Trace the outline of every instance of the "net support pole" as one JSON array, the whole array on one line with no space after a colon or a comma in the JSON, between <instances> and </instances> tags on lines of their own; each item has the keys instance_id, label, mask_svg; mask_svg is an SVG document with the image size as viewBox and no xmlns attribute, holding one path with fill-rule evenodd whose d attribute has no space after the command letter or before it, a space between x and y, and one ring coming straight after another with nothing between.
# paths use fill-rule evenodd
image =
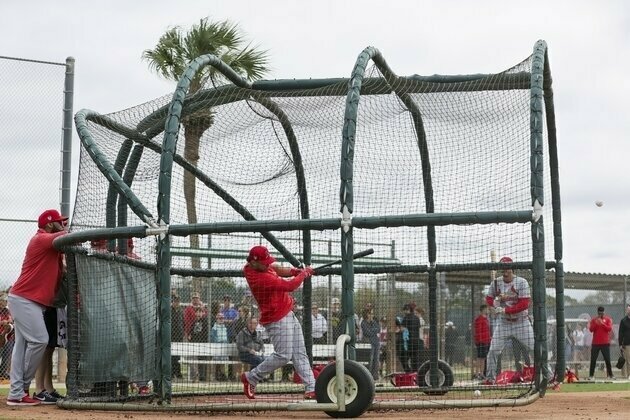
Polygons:
<instances>
[{"instance_id":1,"label":"net support pole","mask_svg":"<svg viewBox=\"0 0 630 420\"><path fill-rule=\"evenodd\" d=\"M74 93L74 73L75 59L72 57L67 57L64 84L64 95L63 112L62 135L61 162L61 177L60 208L61 214L69 216L71 211L70 206L71 195L72 161L73 99ZM64 349L58 349L58 372L57 377L60 382L65 382L67 369L67 351Z\"/></svg>"},{"instance_id":2,"label":"net support pole","mask_svg":"<svg viewBox=\"0 0 630 420\"><path fill-rule=\"evenodd\" d=\"M531 199L534 210L534 216L531 227L532 239L532 277L534 324L534 353L536 368L535 383L541 396L545 393L549 378L547 350L546 307L545 254L544 229L542 211L544 204L543 166L543 108L544 104L543 91L543 73L546 44L543 40L535 44L532 63L530 107L530 149L531 179L530 183ZM558 363L564 363L564 352L559 352Z\"/></svg>"},{"instance_id":3,"label":"net support pole","mask_svg":"<svg viewBox=\"0 0 630 420\"><path fill-rule=\"evenodd\" d=\"M564 306L564 281L563 250L561 215L561 205L557 140L555 120L555 110L553 98L552 80L547 48L545 48L544 58L543 81L545 112L547 127L549 150L549 164L551 187L551 197L554 244L554 258L556 263L555 278L557 334L557 345L564 347L565 317ZM557 361L555 374L558 381L563 381L566 367L564 351L562 357Z\"/></svg>"},{"instance_id":4,"label":"net support pole","mask_svg":"<svg viewBox=\"0 0 630 420\"><path fill-rule=\"evenodd\" d=\"M72 152L73 108L75 59L72 57L67 57L64 85L63 120L62 131L62 139L61 162L62 160L61 175L60 210L63 215L70 215L71 176Z\"/></svg>"}]
</instances>

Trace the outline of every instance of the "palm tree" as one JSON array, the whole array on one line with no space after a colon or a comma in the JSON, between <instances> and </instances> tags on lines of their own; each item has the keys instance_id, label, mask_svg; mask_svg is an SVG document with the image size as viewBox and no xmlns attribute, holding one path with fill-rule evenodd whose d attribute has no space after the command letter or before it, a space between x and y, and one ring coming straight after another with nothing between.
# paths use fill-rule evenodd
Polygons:
<instances>
[{"instance_id":1,"label":"palm tree","mask_svg":"<svg viewBox=\"0 0 630 420\"><path fill-rule=\"evenodd\" d=\"M239 26L228 21L216 22L209 22L207 17L195 24L186 32L180 27L172 28L162 35L154 49L145 50L141 57L148 62L150 68L166 79L178 81L190 62L201 55L210 54L217 56L243 77L251 81L261 78L268 70L268 56L266 50L260 50L245 41ZM184 128L184 158L194 166L198 165L200 140L206 130L210 128L214 121L213 109L203 109L182 118L181 123ZM192 224L197 222L195 177L187 171L184 174L183 186L187 212L188 223ZM210 66L204 68L196 74L190 85L188 94L194 94L210 82L214 86L224 80L223 76ZM199 235L190 235L190 248L199 248ZM201 268L200 257L192 257L192 268ZM198 284L192 287L198 290Z\"/></svg>"}]
</instances>

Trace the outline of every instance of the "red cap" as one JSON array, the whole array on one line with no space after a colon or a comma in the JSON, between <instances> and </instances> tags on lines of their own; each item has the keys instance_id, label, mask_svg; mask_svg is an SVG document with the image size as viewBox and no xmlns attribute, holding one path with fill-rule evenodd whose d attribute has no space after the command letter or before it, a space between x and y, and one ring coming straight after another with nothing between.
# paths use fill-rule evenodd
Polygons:
<instances>
[{"instance_id":1,"label":"red cap","mask_svg":"<svg viewBox=\"0 0 630 420\"><path fill-rule=\"evenodd\" d=\"M45 211L39 216L38 221L38 228L44 228L48 223L55 222L62 222L69 219L68 217L62 216L56 209L50 209Z\"/></svg>"},{"instance_id":2,"label":"red cap","mask_svg":"<svg viewBox=\"0 0 630 420\"><path fill-rule=\"evenodd\" d=\"M250 251L246 261L250 262L253 261L257 261L265 265L269 265L276 261L269 253L268 249L264 246L254 246Z\"/></svg>"},{"instance_id":3,"label":"red cap","mask_svg":"<svg viewBox=\"0 0 630 420\"><path fill-rule=\"evenodd\" d=\"M504 256L498 261L501 263L511 263L514 261L508 256Z\"/></svg>"}]
</instances>

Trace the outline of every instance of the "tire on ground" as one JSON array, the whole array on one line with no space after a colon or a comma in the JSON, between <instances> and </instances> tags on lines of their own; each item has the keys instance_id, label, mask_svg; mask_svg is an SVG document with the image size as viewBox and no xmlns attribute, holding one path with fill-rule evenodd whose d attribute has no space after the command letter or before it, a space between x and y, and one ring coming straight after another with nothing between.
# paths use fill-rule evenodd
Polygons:
<instances>
[{"instance_id":1,"label":"tire on ground","mask_svg":"<svg viewBox=\"0 0 630 420\"><path fill-rule=\"evenodd\" d=\"M438 382L435 387L440 389L433 391L429 389L422 391L428 395L443 395L447 393L449 388L453 386L454 380L453 372L450 366L445 362L441 360L438 360ZM431 365L429 360L421 365L418 371L417 382L418 386L422 388L428 388L433 386L430 381L430 369Z\"/></svg>"},{"instance_id":2,"label":"tire on ground","mask_svg":"<svg viewBox=\"0 0 630 420\"><path fill-rule=\"evenodd\" d=\"M352 418L357 417L364 413L372 403L375 395L375 387L373 379L369 371L360 363L350 360L344 360L345 399L346 409L344 412L338 411L326 411L326 414L334 418ZM336 367L336 363L332 363L322 370L317 379L315 389L318 403L336 403L338 399L336 393L337 388Z\"/></svg>"}]
</instances>

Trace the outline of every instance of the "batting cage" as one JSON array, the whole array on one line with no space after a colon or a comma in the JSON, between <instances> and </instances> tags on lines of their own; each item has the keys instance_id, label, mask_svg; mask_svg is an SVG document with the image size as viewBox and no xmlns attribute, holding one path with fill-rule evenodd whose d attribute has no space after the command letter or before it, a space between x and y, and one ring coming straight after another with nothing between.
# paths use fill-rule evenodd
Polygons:
<instances>
[{"instance_id":1,"label":"batting cage","mask_svg":"<svg viewBox=\"0 0 630 420\"><path fill-rule=\"evenodd\" d=\"M535 401L552 382L563 380L564 360L560 353L551 368L547 360L546 278L554 278L557 330L564 331L563 278L558 165L551 77L545 41L538 41L530 57L501 73L452 76L396 76L379 51L369 46L359 56L349 79L262 80L250 83L214 56L202 56L189 64L174 94L106 116L84 108L74 117L82 145L77 195L70 234L55 241L66 253L68 265L68 395L61 407L124 410L322 410L334 417L356 417L368 409L519 405Z\"/></svg>"}]
</instances>

